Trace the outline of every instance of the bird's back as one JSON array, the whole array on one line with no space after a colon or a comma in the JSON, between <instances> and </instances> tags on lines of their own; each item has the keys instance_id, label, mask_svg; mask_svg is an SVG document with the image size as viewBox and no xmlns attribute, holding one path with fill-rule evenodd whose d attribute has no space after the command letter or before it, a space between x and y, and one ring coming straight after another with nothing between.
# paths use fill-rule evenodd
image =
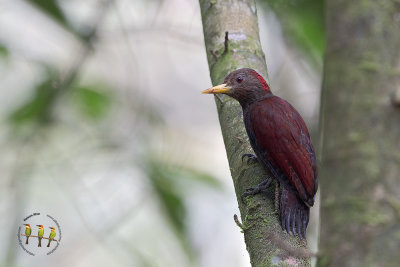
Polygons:
<instances>
[{"instance_id":1,"label":"bird's back","mask_svg":"<svg viewBox=\"0 0 400 267\"><path fill-rule=\"evenodd\" d=\"M249 136L251 144L257 155L265 166L282 182L287 186L294 189L300 198L307 206L312 206L314 202L314 196L317 190L317 171L315 154L305 122L297 111L286 101L276 96L272 96L255 102L244 110L244 118L247 132Z\"/></svg>"},{"instance_id":2,"label":"bird's back","mask_svg":"<svg viewBox=\"0 0 400 267\"><path fill-rule=\"evenodd\" d=\"M53 239L56 235L55 231L51 231L50 236L51 239Z\"/></svg>"}]
</instances>

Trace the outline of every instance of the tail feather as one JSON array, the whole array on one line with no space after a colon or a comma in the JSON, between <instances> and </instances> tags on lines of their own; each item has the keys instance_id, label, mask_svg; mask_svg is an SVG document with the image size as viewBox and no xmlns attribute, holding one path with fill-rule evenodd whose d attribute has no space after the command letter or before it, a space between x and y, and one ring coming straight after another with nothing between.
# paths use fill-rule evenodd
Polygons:
<instances>
[{"instance_id":1,"label":"tail feather","mask_svg":"<svg viewBox=\"0 0 400 267\"><path fill-rule=\"evenodd\" d=\"M296 193L289 189L283 188L281 198L280 214L281 218L281 222L282 228L290 234L290 231L295 237L297 233L299 237L305 238L306 234L306 230L309 220L309 207L298 197Z\"/></svg>"},{"instance_id":2,"label":"tail feather","mask_svg":"<svg viewBox=\"0 0 400 267\"><path fill-rule=\"evenodd\" d=\"M24 244L30 244L28 242L29 236L26 236L26 243Z\"/></svg>"}]
</instances>

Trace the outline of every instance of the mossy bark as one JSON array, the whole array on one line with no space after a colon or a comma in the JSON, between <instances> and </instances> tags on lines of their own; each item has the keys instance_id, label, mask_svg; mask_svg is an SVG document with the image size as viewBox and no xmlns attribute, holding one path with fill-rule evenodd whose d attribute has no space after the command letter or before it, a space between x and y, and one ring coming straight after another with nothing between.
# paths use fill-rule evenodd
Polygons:
<instances>
[{"instance_id":1,"label":"mossy bark","mask_svg":"<svg viewBox=\"0 0 400 267\"><path fill-rule=\"evenodd\" d=\"M327 0L326 5L326 17L327 41L321 110L322 156L322 167L320 167L321 201L321 239L320 248L322 256L318 266L399 266L400 256L400 109L393 104L390 98L395 91L400 89L400 1L349 0Z\"/></svg>"},{"instance_id":2,"label":"mossy bark","mask_svg":"<svg viewBox=\"0 0 400 267\"><path fill-rule=\"evenodd\" d=\"M270 175L258 164L243 164L241 158L243 154L252 152L244 126L242 110L238 102L226 96L221 96L222 103L216 99L220 123L232 177L240 210L244 235L247 248L250 255L252 266L310 266L309 252L306 248L306 242L293 237L282 231L278 217L274 210L274 185L266 194L262 194L242 200L241 196L246 189L255 186ZM228 73L238 68L247 67L255 69L267 79L267 67L265 61L265 57L260 44L258 27L256 6L254 0L200 0L204 34L211 77L213 85L221 84ZM229 42L228 50L225 50L224 41L225 32L229 32Z\"/></svg>"}]
</instances>

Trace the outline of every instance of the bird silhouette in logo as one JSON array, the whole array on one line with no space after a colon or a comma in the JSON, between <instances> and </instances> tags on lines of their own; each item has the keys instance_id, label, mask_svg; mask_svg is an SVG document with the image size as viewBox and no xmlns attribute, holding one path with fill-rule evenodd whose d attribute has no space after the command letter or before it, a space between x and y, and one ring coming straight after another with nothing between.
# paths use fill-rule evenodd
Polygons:
<instances>
[{"instance_id":1,"label":"bird silhouette in logo","mask_svg":"<svg viewBox=\"0 0 400 267\"><path fill-rule=\"evenodd\" d=\"M41 247L41 241L43 237L44 233L44 229L43 225L37 225L38 227L38 247Z\"/></svg>"},{"instance_id":2,"label":"bird silhouette in logo","mask_svg":"<svg viewBox=\"0 0 400 267\"><path fill-rule=\"evenodd\" d=\"M28 244L28 240L31 234L31 229L30 224L24 224L26 228L25 229L26 240L25 244Z\"/></svg>"},{"instance_id":3,"label":"bird silhouette in logo","mask_svg":"<svg viewBox=\"0 0 400 267\"><path fill-rule=\"evenodd\" d=\"M51 241L53 241L55 236L56 236L55 228L53 227L49 227L51 230L49 237L49 241L47 247L51 247L50 246Z\"/></svg>"}]
</instances>

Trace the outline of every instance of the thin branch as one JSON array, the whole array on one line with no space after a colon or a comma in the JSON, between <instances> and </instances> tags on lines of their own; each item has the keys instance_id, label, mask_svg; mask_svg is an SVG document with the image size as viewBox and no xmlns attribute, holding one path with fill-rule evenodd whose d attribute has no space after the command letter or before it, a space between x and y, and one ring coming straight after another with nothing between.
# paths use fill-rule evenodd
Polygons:
<instances>
[{"instance_id":1,"label":"thin branch","mask_svg":"<svg viewBox=\"0 0 400 267\"><path fill-rule=\"evenodd\" d=\"M218 61L218 56L215 51L211 50L210 51L211 55L214 57L215 61Z\"/></svg>"},{"instance_id":2,"label":"thin branch","mask_svg":"<svg viewBox=\"0 0 400 267\"><path fill-rule=\"evenodd\" d=\"M252 226L246 226L242 224L239 220L237 215L235 213L234 216L234 220L238 227L242 229L242 231L244 231L250 228Z\"/></svg>"},{"instance_id":3,"label":"thin branch","mask_svg":"<svg viewBox=\"0 0 400 267\"><path fill-rule=\"evenodd\" d=\"M228 35L229 35L228 31L225 32L224 47L224 52L223 52L224 54L228 52L229 44L229 40Z\"/></svg>"},{"instance_id":4,"label":"thin branch","mask_svg":"<svg viewBox=\"0 0 400 267\"><path fill-rule=\"evenodd\" d=\"M21 236L37 237L38 237L40 236L30 235L21 234ZM46 237L41 237L41 238L50 240L50 238ZM59 243L56 239L52 239L52 241L57 241L55 242Z\"/></svg>"}]
</instances>

